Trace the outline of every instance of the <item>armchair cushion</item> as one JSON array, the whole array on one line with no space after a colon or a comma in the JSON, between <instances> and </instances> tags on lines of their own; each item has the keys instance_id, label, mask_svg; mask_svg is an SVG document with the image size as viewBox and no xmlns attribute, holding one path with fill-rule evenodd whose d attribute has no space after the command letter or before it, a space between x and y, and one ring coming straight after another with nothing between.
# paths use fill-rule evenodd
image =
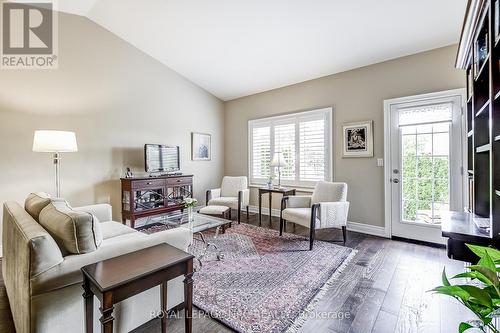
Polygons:
<instances>
[{"instance_id":1,"label":"armchair cushion","mask_svg":"<svg viewBox=\"0 0 500 333\"><path fill-rule=\"evenodd\" d=\"M247 177L245 176L239 176L235 177L225 176L222 181L220 197L238 197L238 192L243 190L248 189L248 184Z\"/></svg>"},{"instance_id":2,"label":"armchair cushion","mask_svg":"<svg viewBox=\"0 0 500 333\"><path fill-rule=\"evenodd\" d=\"M210 206L214 205L219 206L224 206L229 207L233 209L238 209L238 198L236 197L220 197L209 200L208 205Z\"/></svg>"},{"instance_id":3,"label":"armchair cushion","mask_svg":"<svg viewBox=\"0 0 500 333\"><path fill-rule=\"evenodd\" d=\"M310 208L311 206L311 196L289 196L287 200L287 207L294 208Z\"/></svg>"},{"instance_id":4,"label":"armchair cushion","mask_svg":"<svg viewBox=\"0 0 500 333\"><path fill-rule=\"evenodd\" d=\"M332 202L347 201L347 193L348 187L346 183L340 183L320 181L316 185L312 197L312 204L316 203L325 202Z\"/></svg>"},{"instance_id":5,"label":"armchair cushion","mask_svg":"<svg viewBox=\"0 0 500 333\"><path fill-rule=\"evenodd\" d=\"M282 217L283 219L303 226L308 228L310 227L311 215L311 211L312 211L311 207L306 207L308 208L287 208L282 211Z\"/></svg>"}]
</instances>

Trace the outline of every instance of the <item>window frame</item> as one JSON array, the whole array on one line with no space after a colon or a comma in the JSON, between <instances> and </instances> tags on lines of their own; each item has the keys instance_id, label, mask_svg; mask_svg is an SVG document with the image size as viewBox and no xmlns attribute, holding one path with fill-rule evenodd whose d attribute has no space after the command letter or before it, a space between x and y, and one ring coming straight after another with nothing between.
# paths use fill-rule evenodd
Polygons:
<instances>
[{"instance_id":1,"label":"window frame","mask_svg":"<svg viewBox=\"0 0 500 333\"><path fill-rule=\"evenodd\" d=\"M261 186L267 183L267 179L253 177L253 128L270 126L270 156L272 157L275 151L275 126L290 123L295 123L295 180L288 180L282 179L281 184L285 186L292 186L298 188L310 189L314 187L317 181L304 181L300 180L300 122L311 120L323 119L325 125L324 129L325 145L324 149L325 157L325 181L333 181L333 123L332 119L333 111L332 107L321 108L294 112L281 115L248 120L248 139L247 144L248 160L247 169L250 186ZM269 174L277 176L277 169L272 167Z\"/></svg>"}]
</instances>

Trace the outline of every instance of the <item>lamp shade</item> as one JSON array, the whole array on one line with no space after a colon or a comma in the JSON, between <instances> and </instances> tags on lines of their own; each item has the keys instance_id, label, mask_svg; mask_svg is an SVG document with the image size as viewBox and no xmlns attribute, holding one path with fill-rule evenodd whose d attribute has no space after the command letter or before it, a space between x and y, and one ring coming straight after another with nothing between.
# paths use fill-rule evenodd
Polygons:
<instances>
[{"instance_id":1,"label":"lamp shade","mask_svg":"<svg viewBox=\"0 0 500 333\"><path fill-rule=\"evenodd\" d=\"M78 150L77 147L76 136L74 132L67 131L45 130L36 130L34 134L33 147L33 152L75 152Z\"/></svg>"},{"instance_id":2,"label":"lamp shade","mask_svg":"<svg viewBox=\"0 0 500 333\"><path fill-rule=\"evenodd\" d=\"M273 167L283 167L287 166L287 164L283 156L282 152L275 152L271 161L270 166Z\"/></svg>"}]
</instances>

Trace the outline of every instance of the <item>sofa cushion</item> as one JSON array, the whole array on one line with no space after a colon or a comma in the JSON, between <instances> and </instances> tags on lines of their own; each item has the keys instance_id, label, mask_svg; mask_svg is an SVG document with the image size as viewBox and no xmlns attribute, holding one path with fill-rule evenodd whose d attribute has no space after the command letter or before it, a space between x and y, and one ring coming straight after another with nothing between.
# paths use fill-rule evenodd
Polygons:
<instances>
[{"instance_id":1,"label":"sofa cushion","mask_svg":"<svg viewBox=\"0 0 500 333\"><path fill-rule=\"evenodd\" d=\"M156 245L163 243L167 243L185 251L190 243L192 238L192 232L187 228L181 227L163 231L148 235L141 232L137 232L129 233L105 239L100 247L95 252L78 255L69 255L65 257L63 262L31 280L32 286L32 295L36 295L75 284L81 284L82 280L81 268L86 265Z\"/></svg>"},{"instance_id":2,"label":"sofa cushion","mask_svg":"<svg viewBox=\"0 0 500 333\"><path fill-rule=\"evenodd\" d=\"M46 207L50 203L51 199L50 195L44 192L35 192L29 194L25 201L25 208L26 212L32 216L38 223L39 220L39 215L42 209Z\"/></svg>"},{"instance_id":3,"label":"sofa cushion","mask_svg":"<svg viewBox=\"0 0 500 333\"><path fill-rule=\"evenodd\" d=\"M137 233L138 231L123 224L118 222L113 221L109 221L107 222L102 222L100 223L102 231L103 238L104 240L122 235L132 233Z\"/></svg>"},{"instance_id":4,"label":"sofa cushion","mask_svg":"<svg viewBox=\"0 0 500 333\"><path fill-rule=\"evenodd\" d=\"M91 213L73 210L63 199L54 199L40 212L39 223L50 233L61 249L64 254L81 254L95 251L101 243L103 238L99 222L97 218Z\"/></svg>"}]
</instances>

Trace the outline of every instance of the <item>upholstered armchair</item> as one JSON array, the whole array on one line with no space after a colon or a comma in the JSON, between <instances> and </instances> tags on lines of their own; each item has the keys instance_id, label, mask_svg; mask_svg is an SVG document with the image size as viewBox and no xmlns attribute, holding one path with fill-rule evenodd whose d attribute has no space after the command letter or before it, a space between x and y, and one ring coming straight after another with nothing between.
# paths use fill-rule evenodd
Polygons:
<instances>
[{"instance_id":1,"label":"upholstered armchair","mask_svg":"<svg viewBox=\"0 0 500 333\"><path fill-rule=\"evenodd\" d=\"M249 204L249 193L247 177L245 176L236 176L238 177L224 176L222 182L221 187L216 189L207 190L206 195L206 205L209 206L217 205L230 207L232 209L236 209L238 214L238 223L241 223L241 209L246 206L247 221L249 216L248 208Z\"/></svg>"},{"instance_id":2,"label":"upholstered armchair","mask_svg":"<svg viewBox=\"0 0 500 333\"><path fill-rule=\"evenodd\" d=\"M326 182L322 181L317 183L314 189L312 196L288 196L283 198L281 203L280 224L280 235L282 235L284 225L286 221L298 224L310 229L310 250L312 250L316 229L333 228L342 228L344 246L346 239L346 227L349 205L347 198L347 193L348 187L346 183L340 183Z\"/></svg>"}]
</instances>

